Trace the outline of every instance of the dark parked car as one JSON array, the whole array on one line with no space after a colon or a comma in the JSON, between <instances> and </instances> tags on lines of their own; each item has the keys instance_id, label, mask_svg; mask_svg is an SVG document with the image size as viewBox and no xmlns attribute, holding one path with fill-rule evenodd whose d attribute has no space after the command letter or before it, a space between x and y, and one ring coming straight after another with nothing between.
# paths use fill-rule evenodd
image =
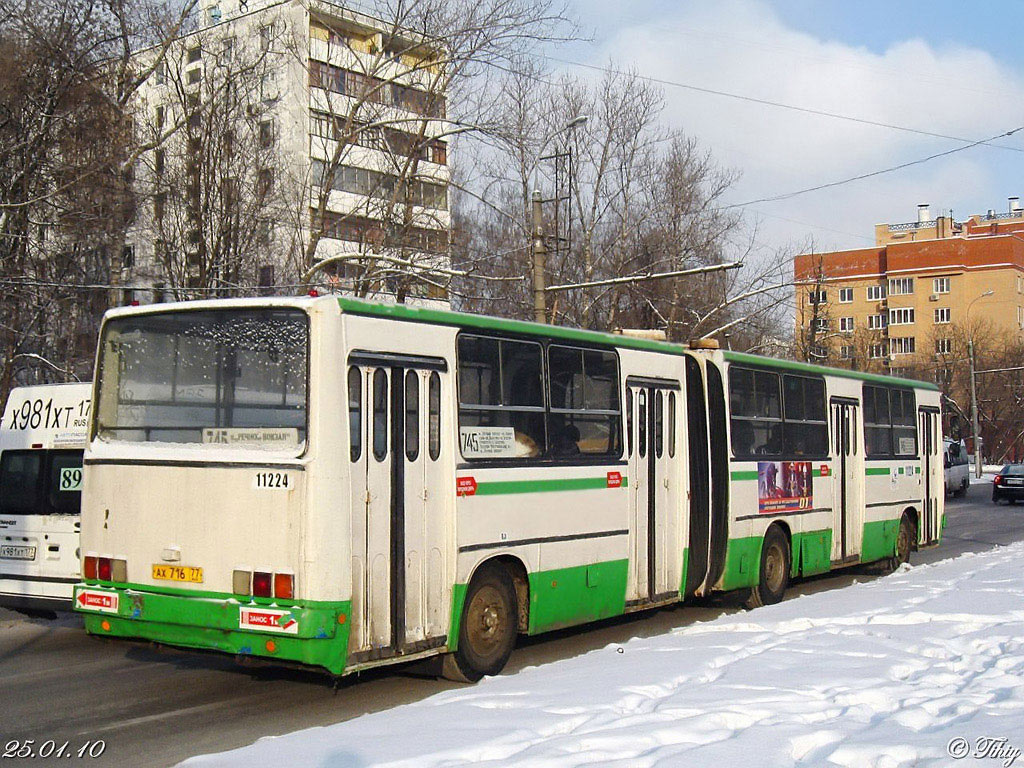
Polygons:
<instances>
[{"instance_id":1,"label":"dark parked car","mask_svg":"<svg viewBox=\"0 0 1024 768\"><path fill-rule=\"evenodd\" d=\"M1024 464L1011 464L1004 466L994 477L992 499L994 504L1003 499L1012 504L1019 500L1024 500Z\"/></svg>"}]
</instances>

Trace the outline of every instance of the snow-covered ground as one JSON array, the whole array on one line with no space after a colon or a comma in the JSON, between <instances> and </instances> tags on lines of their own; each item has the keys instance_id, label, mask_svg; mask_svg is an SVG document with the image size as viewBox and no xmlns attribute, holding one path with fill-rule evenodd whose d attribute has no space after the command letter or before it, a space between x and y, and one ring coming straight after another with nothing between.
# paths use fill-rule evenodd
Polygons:
<instances>
[{"instance_id":1,"label":"snow-covered ground","mask_svg":"<svg viewBox=\"0 0 1024 768\"><path fill-rule=\"evenodd\" d=\"M703 766L764 765L883 766L952 765L951 754L963 765L1009 765L1024 736L1024 542L1009 547L902 570L888 577L682 628L657 638L640 639L437 695L422 701L334 725L261 740L244 749L190 759L187 766L369 766L528 765ZM358 684L338 695L359 696ZM979 739L1008 739L989 744ZM989 758L973 757L981 749Z\"/></svg>"}]
</instances>

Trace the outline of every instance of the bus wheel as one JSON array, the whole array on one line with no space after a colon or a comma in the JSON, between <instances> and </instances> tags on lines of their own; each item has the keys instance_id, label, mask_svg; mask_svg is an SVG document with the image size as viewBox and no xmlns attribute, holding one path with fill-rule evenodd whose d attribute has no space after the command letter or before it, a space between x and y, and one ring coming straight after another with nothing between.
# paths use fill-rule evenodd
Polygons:
<instances>
[{"instance_id":1,"label":"bus wheel","mask_svg":"<svg viewBox=\"0 0 1024 768\"><path fill-rule=\"evenodd\" d=\"M496 675L505 667L515 645L518 618L515 589L511 578L505 569L496 564L482 567L472 580L466 594L459 633L458 650L444 657L442 673L446 678L463 682L476 682L486 675Z\"/></svg>"},{"instance_id":2,"label":"bus wheel","mask_svg":"<svg viewBox=\"0 0 1024 768\"><path fill-rule=\"evenodd\" d=\"M905 513L901 519L897 536L895 553L891 561L892 571L909 561L910 554L916 539L916 527L909 514Z\"/></svg>"},{"instance_id":3,"label":"bus wheel","mask_svg":"<svg viewBox=\"0 0 1024 768\"><path fill-rule=\"evenodd\" d=\"M759 583L752 589L746 603L748 608L755 608L780 602L788 585L791 562L790 548L786 537L778 526L773 526L768 529L762 548Z\"/></svg>"}]
</instances>

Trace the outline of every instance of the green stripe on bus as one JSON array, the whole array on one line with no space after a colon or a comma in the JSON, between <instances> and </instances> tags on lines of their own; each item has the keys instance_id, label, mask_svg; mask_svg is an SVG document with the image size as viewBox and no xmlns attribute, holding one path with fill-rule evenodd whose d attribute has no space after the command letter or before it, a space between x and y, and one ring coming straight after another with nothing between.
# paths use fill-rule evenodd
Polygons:
<instances>
[{"instance_id":1,"label":"green stripe on bus","mask_svg":"<svg viewBox=\"0 0 1024 768\"><path fill-rule=\"evenodd\" d=\"M890 468L886 467L867 467L865 470L865 475L871 476L872 475L890 475L891 473Z\"/></svg>"},{"instance_id":2,"label":"green stripe on bus","mask_svg":"<svg viewBox=\"0 0 1024 768\"><path fill-rule=\"evenodd\" d=\"M595 477L547 480L488 481L479 483L474 495L500 495L526 493L537 493L610 488L607 476ZM621 479L621 487L628 488L628 478L624 476Z\"/></svg>"},{"instance_id":3,"label":"green stripe on bus","mask_svg":"<svg viewBox=\"0 0 1024 768\"><path fill-rule=\"evenodd\" d=\"M731 478L733 481L754 480L758 479L758 471L754 470L738 470L731 472Z\"/></svg>"}]
</instances>

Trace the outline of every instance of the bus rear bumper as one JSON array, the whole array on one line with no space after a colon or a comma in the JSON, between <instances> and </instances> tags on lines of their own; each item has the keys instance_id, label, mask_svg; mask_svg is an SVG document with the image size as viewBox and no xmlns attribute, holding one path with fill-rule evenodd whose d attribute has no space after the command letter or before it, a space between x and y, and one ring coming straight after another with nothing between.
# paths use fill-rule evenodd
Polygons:
<instances>
[{"instance_id":1,"label":"bus rear bumper","mask_svg":"<svg viewBox=\"0 0 1024 768\"><path fill-rule=\"evenodd\" d=\"M250 656L323 668L335 675L343 674L346 666L349 629L350 602L301 602L286 606L267 601L263 603L241 602L231 597L197 597L156 593L138 589L80 584L75 589L75 610L83 615L86 631L97 636L139 639L180 647L217 651L237 656Z\"/></svg>"}]
</instances>

